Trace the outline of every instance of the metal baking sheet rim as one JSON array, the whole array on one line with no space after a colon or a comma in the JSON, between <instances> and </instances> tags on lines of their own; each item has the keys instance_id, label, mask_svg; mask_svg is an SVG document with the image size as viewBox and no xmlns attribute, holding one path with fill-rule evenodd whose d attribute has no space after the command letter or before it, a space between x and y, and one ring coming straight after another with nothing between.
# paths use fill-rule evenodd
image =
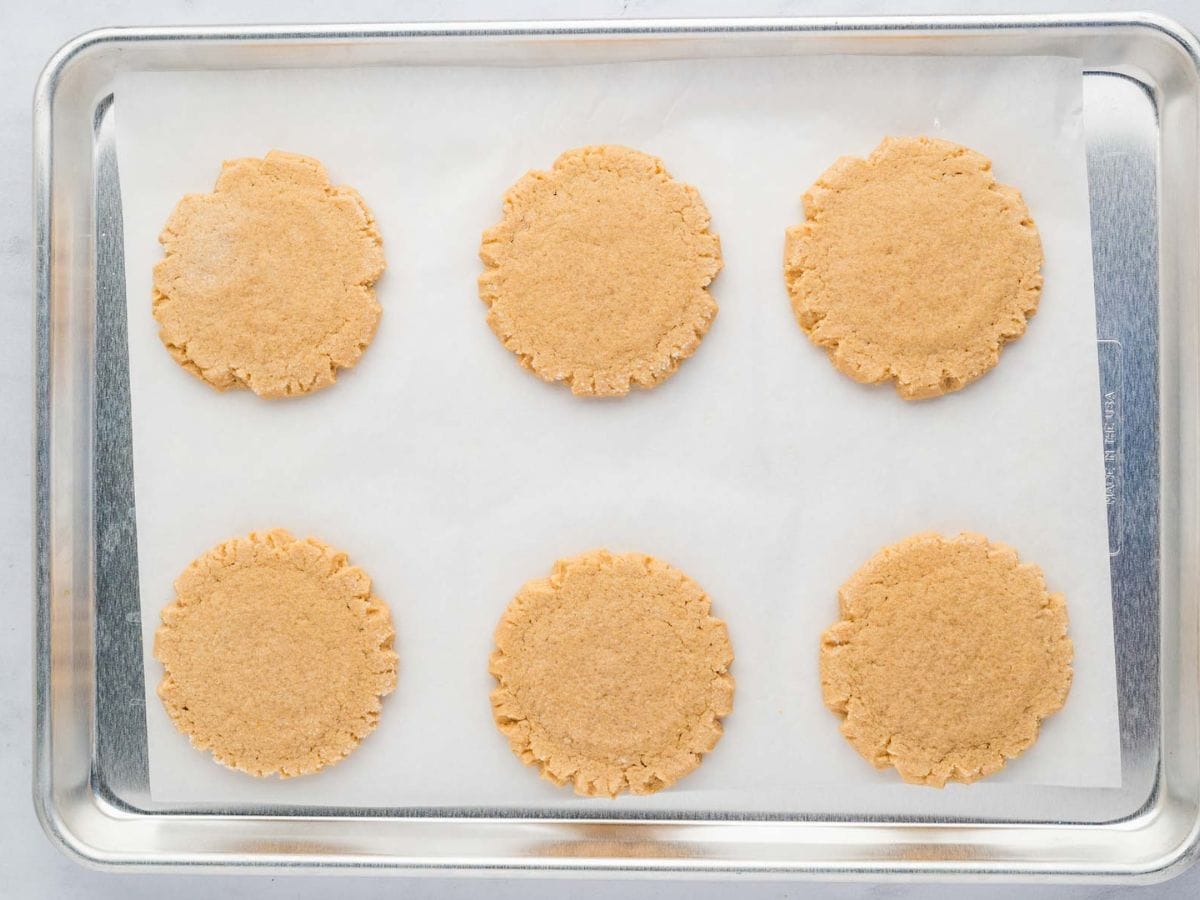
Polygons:
<instances>
[{"instance_id":1,"label":"metal baking sheet rim","mask_svg":"<svg viewBox=\"0 0 1200 900\"><path fill-rule=\"evenodd\" d=\"M852 19L759 19L108 29L82 34L51 58L37 86L34 108L35 352L35 636L34 805L45 832L70 857L99 868L401 872L636 873L697 876L967 878L1157 881L1178 873L1200 854L1200 533L1198 331L1200 220L1200 112L1200 44L1179 24L1147 13L1087 16L899 17ZM790 40L789 52L1062 54L1080 56L1088 69L1135 78L1151 95L1158 127L1155 268L1147 273L1158 309L1156 366L1148 384L1158 411L1154 467L1157 585L1130 600L1153 626L1150 670L1131 696L1122 688L1123 743L1127 709L1144 701L1158 713L1150 794L1130 815L1099 824L801 820L648 821L376 816L345 810L257 816L142 811L109 792L96 770L96 622L92 399L94 322L97 261L92 131L115 72L137 65L138 50L193 67L199 50L220 45L226 57L286 44L301 66L350 64L356 47L372 46L369 63L378 63L413 39L514 41L580 41L576 48L614 41ZM87 165L66 166L61 147L84 154Z\"/></svg>"}]
</instances>

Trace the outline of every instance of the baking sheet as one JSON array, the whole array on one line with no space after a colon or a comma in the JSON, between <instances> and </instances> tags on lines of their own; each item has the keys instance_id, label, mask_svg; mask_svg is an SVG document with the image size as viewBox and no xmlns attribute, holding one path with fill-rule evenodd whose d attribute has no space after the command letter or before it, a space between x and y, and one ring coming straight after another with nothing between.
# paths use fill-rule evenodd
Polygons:
<instances>
[{"instance_id":1,"label":"baking sheet","mask_svg":"<svg viewBox=\"0 0 1200 900\"><path fill-rule=\"evenodd\" d=\"M140 581L146 661L151 790L154 800L607 812L899 812L1018 818L1067 795L1121 784L1079 61L1063 59L823 58L679 61L592 66L126 74L117 81L116 117L124 210ZM867 154L885 133L946 136L990 155L1000 180L1019 185L1044 238L1046 287L1038 317L992 373L960 394L921 404L902 403L890 388L860 387L837 373L794 324L780 274L784 228L801 219L800 194L839 154ZM1012 544L1068 596L1077 667L1071 697L1032 749L987 782L937 791L899 784L893 772L877 773L846 744L821 702L817 674L818 635L836 616L836 587L878 547L920 530L976 530ZM707 589L735 644L736 707L717 750L679 786L652 797L590 802L547 784L514 758L491 722L486 665L494 623L521 582L546 573L554 559L597 546L653 553L683 568ZM671 173L699 188L721 236L726 267L712 289L722 310L699 350L666 384L616 401L582 400L523 371L490 333L475 288L479 234L499 217L502 192L529 168L547 168L561 149L598 142L621 142L662 156ZM225 537L279 525L332 542L370 573L396 618L401 677L376 731L352 757L316 777L262 781L218 767L173 729L153 691L162 671L150 655L152 636L176 575L194 557ZM268 403L248 393L218 394L180 370L158 342L148 300L159 229L182 193L210 190L223 158L262 154L274 147L318 156L336 181L358 187L378 219L390 265L378 289L385 316L372 348L334 387L299 401Z\"/></svg>"}]
</instances>

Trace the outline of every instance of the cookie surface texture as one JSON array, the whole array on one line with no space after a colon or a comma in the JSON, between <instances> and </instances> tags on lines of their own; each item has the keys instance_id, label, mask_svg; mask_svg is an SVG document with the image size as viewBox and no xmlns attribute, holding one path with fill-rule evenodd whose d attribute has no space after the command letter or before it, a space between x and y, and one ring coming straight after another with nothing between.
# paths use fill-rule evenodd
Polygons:
<instances>
[{"instance_id":1,"label":"cookie surface texture","mask_svg":"<svg viewBox=\"0 0 1200 900\"><path fill-rule=\"evenodd\" d=\"M273 150L264 158L243 158L225 162L213 193L186 195L177 205L160 236L166 256L153 269L153 308L164 345L183 367L217 389L248 388L264 398L304 395L335 383L337 369L354 366L374 336L382 312L373 287L385 267L381 238L373 217L360 195L350 187L332 185L318 160Z\"/></svg>"},{"instance_id":2,"label":"cookie surface texture","mask_svg":"<svg viewBox=\"0 0 1200 900\"><path fill-rule=\"evenodd\" d=\"M546 381L567 383L576 395L620 396L636 385L647 389L670 376L697 348L718 310L707 288L722 267L719 238L709 231L710 216L696 189L673 180L658 158L619 146L591 146L564 152L549 171L531 171L505 194L502 221L484 233L480 253L486 269L479 279L479 294L489 308L487 323L520 362Z\"/></svg>"},{"instance_id":3,"label":"cookie surface texture","mask_svg":"<svg viewBox=\"0 0 1200 900\"><path fill-rule=\"evenodd\" d=\"M571 783L579 795L616 797L619 793L649 794L668 786L696 768L722 735L721 718L731 712L734 684L728 670L733 658L725 624L710 614L710 601L702 589L682 572L653 557L632 553L616 555L600 550L557 562L550 576L525 583L498 624L489 670L499 683L491 695L494 719L516 755L558 785Z\"/></svg>"},{"instance_id":4,"label":"cookie surface texture","mask_svg":"<svg viewBox=\"0 0 1200 900\"><path fill-rule=\"evenodd\" d=\"M372 593L370 578L339 552L312 537L301 541L282 529L225 541L191 563L175 583L176 598L164 609L153 652L165 669L157 691L175 725L200 749L211 751L218 763L256 775L289 777L315 772L344 758L376 727L383 697L396 687L397 656L392 649L394 634L388 606Z\"/></svg>"},{"instance_id":5,"label":"cookie surface texture","mask_svg":"<svg viewBox=\"0 0 1200 900\"><path fill-rule=\"evenodd\" d=\"M1067 613L1063 595L1048 592L1040 568L1020 561L1012 548L966 532L950 539L934 534L918 534L880 551L851 577L839 591L840 620L821 636L820 665L824 704L844 718L840 730L858 752L877 767L894 766L906 782L942 787L948 780L968 783L997 771L1035 741L1041 720L1062 708L1072 680L1073 645L1067 634Z\"/></svg>"},{"instance_id":6,"label":"cookie surface texture","mask_svg":"<svg viewBox=\"0 0 1200 900\"><path fill-rule=\"evenodd\" d=\"M826 350L836 368L864 384L893 380L897 392L906 399L928 398L959 390L996 366L1003 345L1021 336L1040 303L1042 253L1041 240L1018 189L995 182L989 159L972 150L940 139L886 138L866 160L845 156L828 169L804 196L805 222L787 230L784 272L794 314L812 341Z\"/></svg>"}]
</instances>

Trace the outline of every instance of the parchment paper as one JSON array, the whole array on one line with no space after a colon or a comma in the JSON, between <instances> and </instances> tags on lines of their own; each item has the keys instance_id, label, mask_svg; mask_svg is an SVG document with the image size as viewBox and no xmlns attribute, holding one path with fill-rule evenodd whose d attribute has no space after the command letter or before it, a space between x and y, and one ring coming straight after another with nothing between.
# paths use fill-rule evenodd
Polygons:
<instances>
[{"instance_id":1,"label":"parchment paper","mask_svg":"<svg viewBox=\"0 0 1200 900\"><path fill-rule=\"evenodd\" d=\"M1057 815L1078 791L1121 784L1088 207L1077 59L828 58L680 61L549 68L455 68L132 74L118 81L116 108L125 231L139 558L152 793L155 800L609 812L902 812L976 816ZM963 392L928 403L903 403L890 388L862 387L836 372L793 322L781 273L784 228L802 218L800 195L838 155L865 155L886 134L931 134L964 143L992 157L998 178L1021 188L1045 242L1045 289L1039 314L993 372ZM879 547L925 529L975 530L1012 544L1067 596L1076 655L1074 687L1063 711L1048 721L1036 746L987 782L935 792L875 771L845 742L819 696L818 634L836 618L836 588ZM732 634L738 690L724 738L695 774L654 797L591 802L554 787L517 761L491 722L486 665L495 621L517 588L563 557L595 547L651 552L681 567L705 587ZM499 218L502 193L529 168L546 168L564 148L608 141L659 154L673 175L699 188L721 237L726 267L713 286L721 313L698 351L669 382L618 401L581 400L526 373L488 330L475 284L480 233ZM275 525L318 536L351 554L394 610L401 674L377 730L352 757L319 775L281 782L224 770L174 730L154 693L162 669L151 657L152 637L176 576L190 560L224 538ZM210 191L222 160L275 148L311 154L366 197L384 236L389 268L378 287L385 315L373 345L336 386L299 401L266 402L247 392L217 393L180 369L159 343L150 310L151 267L161 254L155 237L183 193Z\"/></svg>"}]
</instances>

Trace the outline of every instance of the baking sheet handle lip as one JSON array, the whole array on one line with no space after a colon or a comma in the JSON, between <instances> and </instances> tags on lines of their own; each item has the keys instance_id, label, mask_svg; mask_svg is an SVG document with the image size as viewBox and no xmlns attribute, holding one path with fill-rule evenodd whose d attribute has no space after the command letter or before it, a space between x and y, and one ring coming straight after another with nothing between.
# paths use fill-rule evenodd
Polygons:
<instances>
[{"instance_id":1,"label":"baking sheet handle lip","mask_svg":"<svg viewBox=\"0 0 1200 900\"><path fill-rule=\"evenodd\" d=\"M360 855L331 855L317 859L301 853L143 852L107 849L89 842L58 815L48 793L34 795L39 821L54 846L70 859L91 870L110 872L162 872L297 873L316 869L345 874L380 872L416 876L471 876L493 871L523 877L556 877L576 875L762 879L783 878L807 880L868 877L918 881L963 882L983 877L990 881L1027 881L1036 877L1053 883L1160 883L1179 876L1200 858L1200 822L1178 845L1143 863L1069 867L1053 863L1010 865L976 860L974 865L955 860L897 859L796 862L774 859L751 862L710 857L671 858L595 857L586 855L540 856L378 856L366 862ZM83 801L84 817L106 820L106 824L140 817L89 793ZM512 824L508 819L493 824Z\"/></svg>"},{"instance_id":2,"label":"baking sheet handle lip","mask_svg":"<svg viewBox=\"0 0 1200 900\"><path fill-rule=\"evenodd\" d=\"M1180 45L1200 72L1200 44L1192 33L1175 19L1154 12L1133 12L1028 14L873 16L849 17L727 17L553 20L515 20L376 23L344 23L269 25L112 26L87 31L66 42L49 59L35 87L36 105L49 102L58 81L74 58L105 44L170 42L189 39L212 41L278 40L327 41L398 39L429 37L492 37L661 34L732 34L781 31L821 34L882 32L981 33L996 31L1056 29L1071 30L1123 27L1142 28L1163 34Z\"/></svg>"},{"instance_id":3,"label":"baking sheet handle lip","mask_svg":"<svg viewBox=\"0 0 1200 900\"><path fill-rule=\"evenodd\" d=\"M1195 839L1143 865L1068 868L1052 863L1025 865L967 865L950 861L911 860L851 861L794 864L777 860L754 863L695 857L687 860L545 856L515 857L381 857L365 863L360 855L327 856L317 860L303 854L283 853L271 855L202 853L182 854L158 852L108 851L82 841L68 830L50 836L56 847L71 859L89 870L116 873L139 872L229 874L301 874L317 869L340 875L382 873L407 876L466 877L495 873L518 877L560 877L567 876L676 878L825 880L838 878L943 882L1027 882L1036 879L1050 883L1112 883L1157 884L1176 878L1197 862Z\"/></svg>"},{"instance_id":4,"label":"baking sheet handle lip","mask_svg":"<svg viewBox=\"0 0 1200 900\"><path fill-rule=\"evenodd\" d=\"M469 876L491 871L517 876L552 877L570 875L731 878L735 877L813 879L869 877L926 881L965 881L982 877L992 881L1020 881L1038 877L1058 883L1099 882L1159 883L1178 876L1200 858L1200 822L1173 847L1140 863L1069 867L1051 863L1011 865L916 859L899 863L896 859L805 862L766 860L756 863L716 858L663 859L599 858L586 855L569 856L445 857L378 856L365 863L362 856L326 856L319 859L295 853L143 852L107 849L91 843L64 821L46 792L35 792L35 804L42 825L52 843L69 858L90 869L113 872L131 871L272 873L320 870L345 873L378 871L404 875ZM86 791L81 815L90 819L104 819L110 829L115 821L143 818L136 810ZM512 825L511 820L484 820L487 824ZM195 818L213 819L221 816L200 815ZM536 820L520 824L546 825Z\"/></svg>"}]
</instances>

